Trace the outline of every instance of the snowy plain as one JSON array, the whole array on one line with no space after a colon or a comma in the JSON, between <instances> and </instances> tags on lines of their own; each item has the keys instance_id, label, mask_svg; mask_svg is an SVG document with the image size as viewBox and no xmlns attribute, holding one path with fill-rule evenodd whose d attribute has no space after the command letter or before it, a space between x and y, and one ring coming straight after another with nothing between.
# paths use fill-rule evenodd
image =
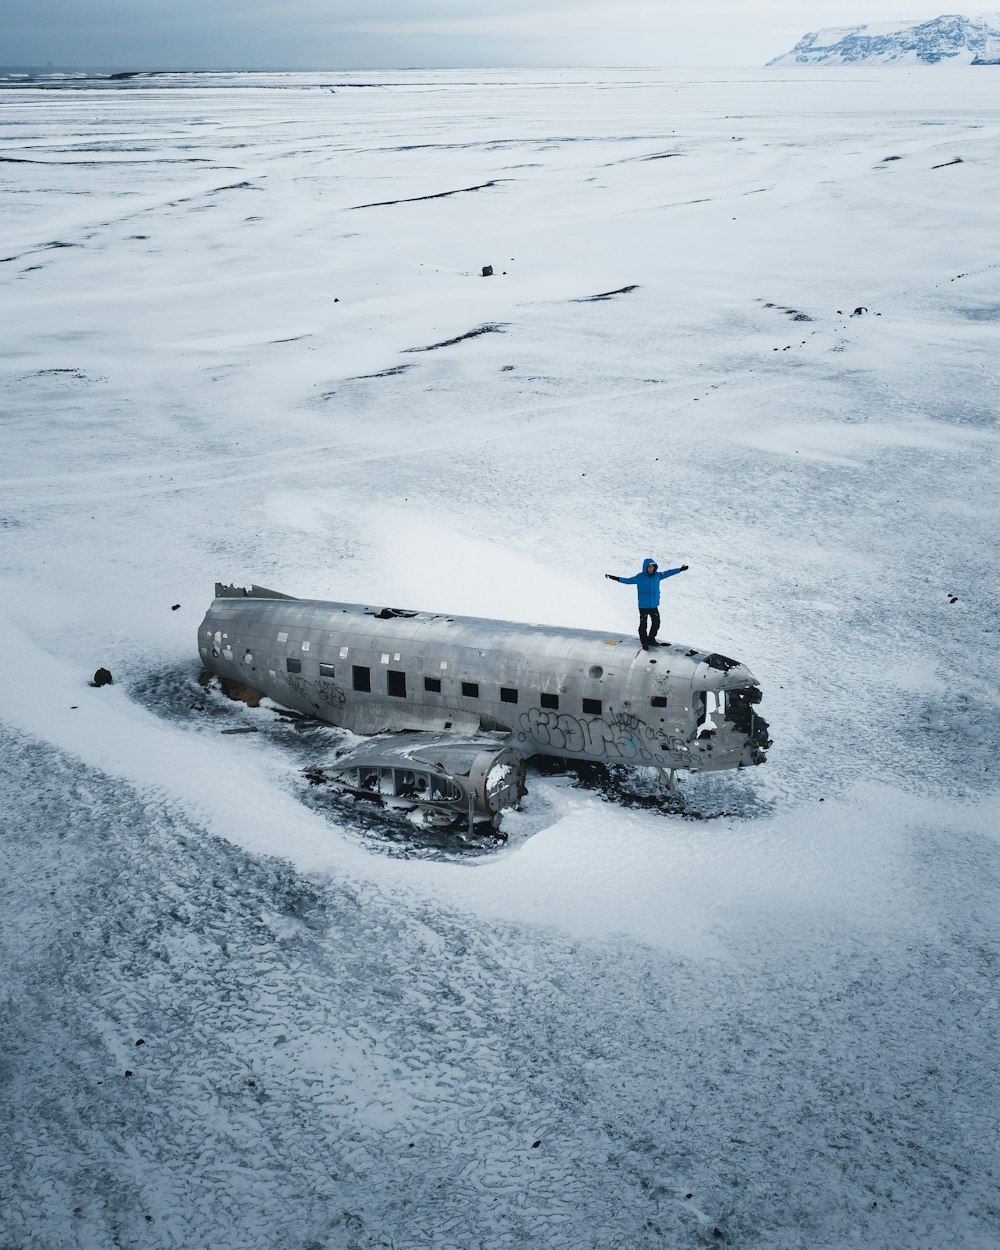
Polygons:
<instances>
[{"instance_id":1,"label":"snowy plain","mask_svg":"<svg viewBox=\"0 0 1000 1250\"><path fill-rule=\"evenodd\" d=\"M996 597L1000 115L994 70L943 69L201 75L0 88L2 460L0 464L0 830L0 1248L385 1248L910 1247L979 1250L1000 1246L998 615ZM446 852L389 840L312 796L301 774L337 741L198 693L195 633L218 579L295 594L630 632L632 591L604 581L649 553L692 570L666 584L663 636L740 657L759 678L775 744L762 768L684 782L688 804L711 820L623 808L564 778L532 777L524 811L506 816L507 846ZM114 671L113 687L87 685L98 664Z\"/></svg>"}]
</instances>

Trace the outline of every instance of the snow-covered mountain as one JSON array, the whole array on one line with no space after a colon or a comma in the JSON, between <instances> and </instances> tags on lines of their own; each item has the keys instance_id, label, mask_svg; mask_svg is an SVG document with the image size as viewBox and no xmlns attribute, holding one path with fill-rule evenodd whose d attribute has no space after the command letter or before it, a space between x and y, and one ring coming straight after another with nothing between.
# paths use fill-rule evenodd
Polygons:
<instances>
[{"instance_id":1,"label":"snow-covered mountain","mask_svg":"<svg viewBox=\"0 0 1000 1250\"><path fill-rule=\"evenodd\" d=\"M943 61L953 64L1000 65L1000 13L972 17L950 14L919 22L891 23L865 23L847 27L834 27L806 33L791 51L768 62L769 67L813 64L834 66L857 63L894 64L935 64Z\"/></svg>"}]
</instances>

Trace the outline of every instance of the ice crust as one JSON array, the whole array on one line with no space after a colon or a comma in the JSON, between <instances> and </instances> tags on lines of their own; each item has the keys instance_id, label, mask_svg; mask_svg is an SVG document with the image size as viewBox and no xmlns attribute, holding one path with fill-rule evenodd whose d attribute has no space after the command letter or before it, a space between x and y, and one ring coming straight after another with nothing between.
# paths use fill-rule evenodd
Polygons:
<instances>
[{"instance_id":1,"label":"ice crust","mask_svg":"<svg viewBox=\"0 0 1000 1250\"><path fill-rule=\"evenodd\" d=\"M1000 847L995 759L1000 721L995 655L998 261L994 258L999 118L985 69L832 71L188 76L1 90L5 345L0 506L0 829L0 1247L210 1246L215 1250L693 1246L997 1248L997 1046ZM730 814L706 822L620 807L562 779L531 776L524 810L504 816L508 847L477 854L388 854L346 815L308 803L301 768L325 760L337 735L274 726L274 704L239 709L197 686L196 630L216 582L261 583L291 594L629 632L634 593L601 575L633 573L645 552L692 569L665 584L662 634L743 659L760 679L775 745L764 768L688 781L690 803ZM104 664L115 684L86 684Z\"/></svg>"}]
</instances>

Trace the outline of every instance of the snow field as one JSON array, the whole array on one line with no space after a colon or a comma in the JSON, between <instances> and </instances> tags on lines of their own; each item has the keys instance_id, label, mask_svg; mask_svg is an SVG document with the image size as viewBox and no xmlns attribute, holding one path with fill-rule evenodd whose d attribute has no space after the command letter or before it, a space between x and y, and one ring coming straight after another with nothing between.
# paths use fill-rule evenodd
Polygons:
<instances>
[{"instance_id":1,"label":"snow field","mask_svg":"<svg viewBox=\"0 0 1000 1250\"><path fill-rule=\"evenodd\" d=\"M0 187L9 208L0 277L7 306L0 509L3 816L1 1246L582 1247L731 1246L996 1247L997 888L995 602L998 274L993 217L1000 118L987 71L199 76L0 95ZM195 632L216 580L262 583L290 593L630 631L634 600L601 574L630 572L647 551L692 570L666 584L663 636L743 658L760 679L776 745L763 769L686 783L730 816L697 822L623 809L562 781L539 779L497 853L405 858L303 800L302 766L332 740L219 735L220 718L265 727L273 712L191 712L183 684L196 674ZM114 687L85 685L99 663L115 671Z\"/></svg>"}]
</instances>

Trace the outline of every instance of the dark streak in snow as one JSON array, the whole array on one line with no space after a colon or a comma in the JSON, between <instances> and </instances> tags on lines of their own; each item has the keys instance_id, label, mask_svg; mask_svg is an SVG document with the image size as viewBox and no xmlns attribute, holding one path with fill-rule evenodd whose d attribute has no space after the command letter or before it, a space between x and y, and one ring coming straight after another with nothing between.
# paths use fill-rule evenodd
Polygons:
<instances>
[{"instance_id":1,"label":"dark streak in snow","mask_svg":"<svg viewBox=\"0 0 1000 1250\"><path fill-rule=\"evenodd\" d=\"M416 347L402 350L410 353L430 351L454 345L465 340L491 333L505 333L505 323L487 323L471 331L453 338L423 347Z\"/></svg>"},{"instance_id":2,"label":"dark streak in snow","mask_svg":"<svg viewBox=\"0 0 1000 1250\"><path fill-rule=\"evenodd\" d=\"M0 163L15 163L75 168L103 168L139 164L211 163L211 158L192 157L188 158L161 157L124 160L120 159L98 160L46 160L0 156Z\"/></svg>"},{"instance_id":3,"label":"dark streak in snow","mask_svg":"<svg viewBox=\"0 0 1000 1250\"><path fill-rule=\"evenodd\" d=\"M630 284L617 289L585 297L575 298L568 302L593 302L606 300L622 294L626 294L638 289L639 284Z\"/></svg>"},{"instance_id":4,"label":"dark streak in snow","mask_svg":"<svg viewBox=\"0 0 1000 1250\"><path fill-rule=\"evenodd\" d=\"M0 258L0 263L9 263L40 251L64 248L79 247L81 244L58 241L53 241L28 250L26 252L6 257Z\"/></svg>"},{"instance_id":5,"label":"dark streak in snow","mask_svg":"<svg viewBox=\"0 0 1000 1250\"><path fill-rule=\"evenodd\" d=\"M346 211L352 211L372 207L385 206L443 198L455 195L473 192L492 187L501 182L511 181L508 179L494 179L482 184L428 195L393 200L368 203L351 207Z\"/></svg>"},{"instance_id":6,"label":"dark streak in snow","mask_svg":"<svg viewBox=\"0 0 1000 1250\"><path fill-rule=\"evenodd\" d=\"M372 374L366 375L357 375L347 379L348 381L359 380L366 380L399 375L415 366L411 363L393 366ZM432 350L428 348L423 349L408 349L411 350Z\"/></svg>"}]
</instances>

